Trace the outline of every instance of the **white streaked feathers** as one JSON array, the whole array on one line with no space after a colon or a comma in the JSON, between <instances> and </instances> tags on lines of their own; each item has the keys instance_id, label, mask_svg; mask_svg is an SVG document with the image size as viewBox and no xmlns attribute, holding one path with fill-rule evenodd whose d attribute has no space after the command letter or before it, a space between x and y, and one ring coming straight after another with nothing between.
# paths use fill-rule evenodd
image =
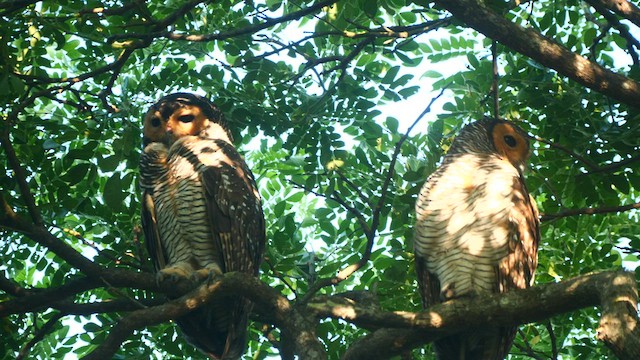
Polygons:
<instances>
[{"instance_id":1,"label":"white streaked feathers","mask_svg":"<svg viewBox=\"0 0 640 360\"><path fill-rule=\"evenodd\" d=\"M481 292L492 292L496 284L494 270L500 260L508 254L510 229L504 226L508 223L509 209L514 206L510 196L514 181L519 175L518 171L508 162L496 155L482 154L462 154L457 156L431 176L421 191L416 207L417 220L416 225L415 252L426 259L428 270L436 275L440 281L442 293L452 290L456 296Z\"/></svg>"}]
</instances>

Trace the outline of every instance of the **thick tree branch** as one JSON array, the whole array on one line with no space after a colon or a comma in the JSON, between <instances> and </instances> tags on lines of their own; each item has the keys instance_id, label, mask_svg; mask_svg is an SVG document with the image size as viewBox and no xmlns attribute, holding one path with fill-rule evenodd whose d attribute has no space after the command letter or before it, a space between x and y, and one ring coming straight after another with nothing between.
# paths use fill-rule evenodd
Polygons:
<instances>
[{"instance_id":1,"label":"thick tree branch","mask_svg":"<svg viewBox=\"0 0 640 360\"><path fill-rule=\"evenodd\" d=\"M4 273L0 273L0 289L6 293L12 296L23 296L28 293L26 289L5 276ZM2 305L0 302L0 309Z\"/></svg>"},{"instance_id":2,"label":"thick tree branch","mask_svg":"<svg viewBox=\"0 0 640 360\"><path fill-rule=\"evenodd\" d=\"M640 9L634 4L628 1L624 0L589 0L588 3L598 3L607 8L613 11L619 15L627 19L636 25L640 27Z\"/></svg>"},{"instance_id":3,"label":"thick tree branch","mask_svg":"<svg viewBox=\"0 0 640 360\"><path fill-rule=\"evenodd\" d=\"M561 211L557 213L553 214L541 214L541 221L546 221L570 216L581 215L589 215L609 213L615 213L627 211L634 209L640 209L640 202L626 205L606 207L594 208L570 209Z\"/></svg>"},{"instance_id":4,"label":"thick tree branch","mask_svg":"<svg viewBox=\"0 0 640 360\"><path fill-rule=\"evenodd\" d=\"M127 339L134 330L174 319L210 301L216 296L233 294L244 296L254 302L256 311L264 315L285 334L294 340L296 354L302 359L326 359L326 354L315 333L315 324L313 320L305 316L285 298L276 291L256 278L247 274L235 272L224 274L222 280L210 284L205 283L185 295L159 306L138 310L130 313L119 321L111 330L107 339L84 359L104 359L111 358L119 348L123 341Z\"/></svg>"},{"instance_id":5,"label":"thick tree branch","mask_svg":"<svg viewBox=\"0 0 640 360\"><path fill-rule=\"evenodd\" d=\"M629 106L640 107L640 84L630 79L602 67L567 49L556 42L542 35L533 29L523 27L510 21L495 13L479 1L471 0L436 0L435 2L452 13L456 17L469 26L489 37L520 53L529 57L547 67L551 68L585 86L601 93Z\"/></svg>"},{"instance_id":6,"label":"thick tree branch","mask_svg":"<svg viewBox=\"0 0 640 360\"><path fill-rule=\"evenodd\" d=\"M22 290L15 294L16 298L0 302L0 318L5 317L12 314L23 313L42 310L48 308L57 302L72 297L77 294L97 287L94 280L87 278L83 278L71 281L67 284L57 287L45 289L27 289L21 288Z\"/></svg>"},{"instance_id":7,"label":"thick tree branch","mask_svg":"<svg viewBox=\"0 0 640 360\"><path fill-rule=\"evenodd\" d=\"M603 314L597 336L622 359L640 359L640 335L637 325L637 293L634 273L623 272L603 272L585 275L557 283L546 284L523 290L512 291L501 295L479 296L474 299L464 299L454 300L433 306L427 310L417 313L372 313L354 306L349 307L344 304L339 308L329 305L325 308L313 307L319 316L342 318L352 323L387 324L385 328L376 331L353 344L343 358L349 360L358 359L387 358L438 339L444 335L487 324L510 326L525 323L540 321L553 316L591 306L601 306Z\"/></svg>"},{"instance_id":8,"label":"thick tree branch","mask_svg":"<svg viewBox=\"0 0 640 360\"><path fill-rule=\"evenodd\" d=\"M640 49L640 43L629 31L626 25L623 25L617 17L605 8L600 0L586 0L592 7L606 19L608 24L607 29L612 27L615 28L626 41L629 54L632 58L635 65L637 66L640 62L636 49ZM596 59L595 54L595 46L592 47L592 52L594 55L594 60ZM602 36L605 36L608 31L603 31ZM597 43L594 40L594 45Z\"/></svg>"}]
</instances>

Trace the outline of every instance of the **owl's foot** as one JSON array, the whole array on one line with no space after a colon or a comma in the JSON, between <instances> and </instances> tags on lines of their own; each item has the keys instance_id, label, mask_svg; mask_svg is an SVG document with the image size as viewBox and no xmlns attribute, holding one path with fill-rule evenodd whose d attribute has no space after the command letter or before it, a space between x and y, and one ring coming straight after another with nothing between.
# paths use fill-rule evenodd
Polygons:
<instances>
[{"instance_id":1,"label":"owl's foot","mask_svg":"<svg viewBox=\"0 0 640 360\"><path fill-rule=\"evenodd\" d=\"M174 282L180 281L182 279L190 279L193 272L193 270L189 264L176 263L176 264L167 267L160 270L156 275L156 279L158 283L168 280Z\"/></svg>"},{"instance_id":2,"label":"owl's foot","mask_svg":"<svg viewBox=\"0 0 640 360\"><path fill-rule=\"evenodd\" d=\"M223 273L219 265L212 263L203 268L199 269L191 274L192 280L199 282L205 280L209 283L211 283L222 276Z\"/></svg>"}]
</instances>

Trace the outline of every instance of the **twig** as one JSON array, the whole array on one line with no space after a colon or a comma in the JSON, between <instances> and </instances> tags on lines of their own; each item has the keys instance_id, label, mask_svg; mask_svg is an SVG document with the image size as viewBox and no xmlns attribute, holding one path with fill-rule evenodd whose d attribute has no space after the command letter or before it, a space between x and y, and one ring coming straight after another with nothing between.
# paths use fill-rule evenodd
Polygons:
<instances>
[{"instance_id":1,"label":"twig","mask_svg":"<svg viewBox=\"0 0 640 360\"><path fill-rule=\"evenodd\" d=\"M404 143L412 130L426 114L430 112L432 106L443 94L449 85L445 85L441 90L439 94L434 97L423 111L409 127L406 132L397 142L393 153L381 191L380 197L373 211L370 227L360 213L356 211L360 220L363 230L367 229L365 233L367 240L365 247L365 251L357 263L348 266L340 271L335 277L321 279L315 282L309 289L301 301L301 303L306 303L317 291L326 286L338 284L348 278L354 273L367 264L370 258L377 231L380 221L380 216L394 173L394 168L400 153L402 144Z\"/></svg>"},{"instance_id":2,"label":"twig","mask_svg":"<svg viewBox=\"0 0 640 360\"><path fill-rule=\"evenodd\" d=\"M522 346L516 343L513 344L520 350L526 353L527 355L528 356L537 360L543 360L545 359L541 357L536 354L526 337L526 334L521 330L523 329L518 328L518 333L523 340L525 346Z\"/></svg>"},{"instance_id":3,"label":"twig","mask_svg":"<svg viewBox=\"0 0 640 360\"><path fill-rule=\"evenodd\" d=\"M636 162L640 161L640 156L635 156L637 157L628 158L624 160L617 162L613 162L607 165L599 167L584 174L585 175L590 175L603 172L612 172L621 168L627 166Z\"/></svg>"},{"instance_id":4,"label":"twig","mask_svg":"<svg viewBox=\"0 0 640 360\"><path fill-rule=\"evenodd\" d=\"M21 360L25 358L29 353L32 347L44 338L52 329L55 325L65 314L58 312L50 319L34 334L33 338L26 343L20 350L17 356L16 355L16 360Z\"/></svg>"},{"instance_id":5,"label":"twig","mask_svg":"<svg viewBox=\"0 0 640 360\"><path fill-rule=\"evenodd\" d=\"M346 209L350 213L354 216L359 223L366 236L371 232L371 230L366 220L360 211L359 211L352 206L348 204L341 198L336 195L335 192L332 194L323 194L316 191L303 185L297 183L291 180L288 181L295 186L319 197L329 199L336 202Z\"/></svg>"},{"instance_id":6,"label":"twig","mask_svg":"<svg viewBox=\"0 0 640 360\"><path fill-rule=\"evenodd\" d=\"M360 187L357 186L340 171L340 169L336 169L335 172L339 176L342 181L348 185L351 189L357 193L360 200L367 204L370 204L370 198L363 193Z\"/></svg>"},{"instance_id":7,"label":"twig","mask_svg":"<svg viewBox=\"0 0 640 360\"><path fill-rule=\"evenodd\" d=\"M337 2L339 0L324 0L308 7L302 10L296 11L277 18L273 18L255 25L209 34L200 35L186 34L182 34L166 31L151 32L147 34L135 33L121 34L112 36L107 39L108 43L120 39L140 39L144 41L150 41L155 38L162 37L172 40L178 40L196 42L206 42L216 40L222 40L235 37L252 34L285 22L295 20L324 8ZM165 28L172 22L162 21Z\"/></svg>"},{"instance_id":8,"label":"twig","mask_svg":"<svg viewBox=\"0 0 640 360\"><path fill-rule=\"evenodd\" d=\"M608 207L592 208L572 209L564 210L554 214L541 214L541 221L545 221L557 219L566 217L570 216L581 215L590 215L608 213L613 213L622 212L634 209L640 209L640 202L626 205Z\"/></svg>"},{"instance_id":9,"label":"twig","mask_svg":"<svg viewBox=\"0 0 640 360\"><path fill-rule=\"evenodd\" d=\"M578 160L588 167L590 170L594 170L598 169L598 166L581 155L571 150L564 146L564 145L547 140L538 136L533 136L532 138L538 141L548 145L553 148L557 149L565 153Z\"/></svg>"},{"instance_id":10,"label":"twig","mask_svg":"<svg viewBox=\"0 0 640 360\"><path fill-rule=\"evenodd\" d=\"M9 137L9 126L5 125L0 132L0 142L10 165L14 172L14 177L19 187L21 195L33 222L37 225L42 225L43 221L39 210L36 205L35 199L31 193L27 179L27 175L18 158Z\"/></svg>"},{"instance_id":11,"label":"twig","mask_svg":"<svg viewBox=\"0 0 640 360\"><path fill-rule=\"evenodd\" d=\"M287 288L297 297L297 293L295 289L285 278L283 274L282 274L277 270L269 257L265 256L263 260L269 267L271 271L278 279L284 283Z\"/></svg>"},{"instance_id":12,"label":"twig","mask_svg":"<svg viewBox=\"0 0 640 360\"><path fill-rule=\"evenodd\" d=\"M545 326L549 334L550 338L552 354L552 358L553 360L557 360L558 359L558 355L557 340L553 327L553 326L550 320L545 321Z\"/></svg>"},{"instance_id":13,"label":"twig","mask_svg":"<svg viewBox=\"0 0 640 360\"><path fill-rule=\"evenodd\" d=\"M493 77L492 87L493 97L493 110L495 119L500 117L499 96L499 77L497 59L497 41L493 40L491 48L492 55Z\"/></svg>"}]
</instances>

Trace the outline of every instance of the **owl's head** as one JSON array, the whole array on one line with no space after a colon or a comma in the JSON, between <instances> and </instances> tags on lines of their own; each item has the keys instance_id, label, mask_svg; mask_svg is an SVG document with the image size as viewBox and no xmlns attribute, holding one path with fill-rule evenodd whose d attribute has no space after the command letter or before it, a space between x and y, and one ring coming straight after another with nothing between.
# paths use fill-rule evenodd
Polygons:
<instances>
[{"instance_id":1,"label":"owl's head","mask_svg":"<svg viewBox=\"0 0 640 360\"><path fill-rule=\"evenodd\" d=\"M216 139L221 139L231 143L233 140L220 110L206 98L195 94L179 92L162 97L149 109L144 118L143 141L144 146L152 142L160 142L169 146L178 139L185 136L199 136Z\"/></svg>"},{"instance_id":2,"label":"owl's head","mask_svg":"<svg viewBox=\"0 0 640 360\"><path fill-rule=\"evenodd\" d=\"M529 139L525 132L512 122L504 120L492 118L484 118L484 119L474 122L465 126L454 140L448 154L462 154L466 153L489 154L496 154L502 158L508 160L511 164L522 172L526 166L530 153L530 146Z\"/></svg>"}]
</instances>

